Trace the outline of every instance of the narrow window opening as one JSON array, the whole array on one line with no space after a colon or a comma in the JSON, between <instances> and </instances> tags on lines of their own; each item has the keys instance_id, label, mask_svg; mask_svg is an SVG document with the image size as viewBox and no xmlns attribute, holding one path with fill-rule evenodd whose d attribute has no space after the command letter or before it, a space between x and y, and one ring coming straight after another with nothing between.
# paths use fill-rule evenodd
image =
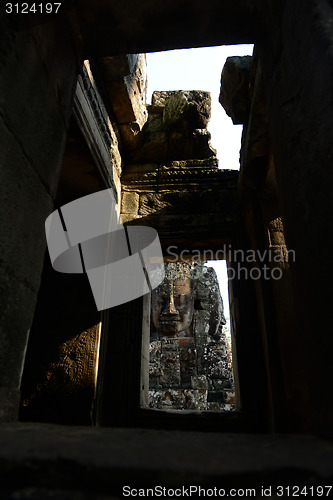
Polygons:
<instances>
[{"instance_id":1,"label":"narrow window opening","mask_svg":"<svg viewBox=\"0 0 333 500\"><path fill-rule=\"evenodd\" d=\"M189 264L187 268L185 263L166 264L166 278L163 284L152 293L149 334L146 338L146 356L150 361L145 363L145 374L149 369L149 381L146 373L146 388L149 384L149 396L146 390L143 407L158 410L182 411L187 410L229 412L239 408L238 382L234 374L232 352L236 350L232 345L233 334L231 330L228 293L227 267L225 261L210 261ZM219 163L219 168L231 170L239 170L239 153L241 141L242 125L234 126L219 102L221 73L227 57L252 55L253 45L238 45L178 50L147 54L148 76L147 103L155 91L195 90L208 91L211 95L211 117L208 123L208 130L211 135L211 141ZM195 277L197 272L201 273L201 278ZM147 350L149 343L149 357Z\"/></svg>"}]
</instances>

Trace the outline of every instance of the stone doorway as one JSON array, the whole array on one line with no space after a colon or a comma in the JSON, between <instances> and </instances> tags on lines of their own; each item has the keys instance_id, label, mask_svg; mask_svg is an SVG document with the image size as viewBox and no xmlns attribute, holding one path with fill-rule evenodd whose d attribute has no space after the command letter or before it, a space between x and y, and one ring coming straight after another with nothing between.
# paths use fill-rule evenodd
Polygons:
<instances>
[{"instance_id":1,"label":"stone doorway","mask_svg":"<svg viewBox=\"0 0 333 500\"><path fill-rule=\"evenodd\" d=\"M235 390L231 343L225 328L226 323L224 307L215 270L202 262L189 262L165 263L165 281L152 292L151 304L149 354L149 392L146 402L148 408L159 410L176 410L215 411L222 412L235 410ZM142 369L147 370L147 363Z\"/></svg>"}]
</instances>

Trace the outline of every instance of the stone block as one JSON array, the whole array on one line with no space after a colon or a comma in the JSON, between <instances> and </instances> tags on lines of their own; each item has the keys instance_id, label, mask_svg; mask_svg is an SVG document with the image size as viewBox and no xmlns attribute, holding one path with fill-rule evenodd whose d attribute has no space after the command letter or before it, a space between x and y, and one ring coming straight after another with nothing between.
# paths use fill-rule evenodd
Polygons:
<instances>
[{"instance_id":1,"label":"stone block","mask_svg":"<svg viewBox=\"0 0 333 500\"><path fill-rule=\"evenodd\" d=\"M169 136L168 153L168 161L175 160L198 159L204 159L216 156L216 151L212 146L210 142L211 138L210 132L205 129L197 129L190 132L178 131L172 131Z\"/></svg>"},{"instance_id":2,"label":"stone block","mask_svg":"<svg viewBox=\"0 0 333 500\"><path fill-rule=\"evenodd\" d=\"M162 397L161 404L161 408L164 409L184 409L186 400L185 391L179 390L171 389L169 390L165 390L164 394Z\"/></svg>"},{"instance_id":3,"label":"stone block","mask_svg":"<svg viewBox=\"0 0 333 500\"><path fill-rule=\"evenodd\" d=\"M231 412L236 410L235 405L233 404L225 404L227 403L223 404L222 409L221 407L221 411L226 411Z\"/></svg>"},{"instance_id":4,"label":"stone block","mask_svg":"<svg viewBox=\"0 0 333 500\"><path fill-rule=\"evenodd\" d=\"M149 351L150 355L150 361L151 363L155 362L160 359L161 353L161 341L154 341L150 343Z\"/></svg>"},{"instance_id":5,"label":"stone block","mask_svg":"<svg viewBox=\"0 0 333 500\"><path fill-rule=\"evenodd\" d=\"M196 349L185 347L183 347L179 349L179 352L180 360L186 362L186 364L191 365L195 365L196 363Z\"/></svg>"},{"instance_id":6,"label":"stone block","mask_svg":"<svg viewBox=\"0 0 333 500\"><path fill-rule=\"evenodd\" d=\"M212 390L219 391L221 391L225 389L230 389L231 387L232 377L231 377L227 379L213 379L212 382Z\"/></svg>"},{"instance_id":7,"label":"stone block","mask_svg":"<svg viewBox=\"0 0 333 500\"><path fill-rule=\"evenodd\" d=\"M124 124L135 122L139 125L140 130L147 119L146 100L146 61L145 54L134 54L132 55L124 55L101 58L95 63L94 68L102 80L111 103L113 111L119 123Z\"/></svg>"},{"instance_id":8,"label":"stone block","mask_svg":"<svg viewBox=\"0 0 333 500\"><path fill-rule=\"evenodd\" d=\"M180 366L181 386L184 388L190 388L192 387L191 382L192 377L197 375L197 366L195 362L190 363L190 362L184 360L180 360Z\"/></svg>"},{"instance_id":9,"label":"stone block","mask_svg":"<svg viewBox=\"0 0 333 500\"><path fill-rule=\"evenodd\" d=\"M0 66L0 112L10 131L16 138L22 152L30 161L34 169L49 192L54 196L57 188L59 174L66 137L69 115L72 109L65 109L74 93L77 74L71 69L65 79L62 72L57 82L52 81L47 70L41 61L39 52L27 30L20 30L13 45L9 49L5 48L7 56L1 57ZM71 51L72 47L68 47L68 53L61 54L65 60L70 59L70 63L76 69L76 60L73 64ZM46 37L44 41L44 50L48 53L47 49L53 40ZM62 92L67 93L69 88L69 96L58 97ZM0 54L4 53L4 48L0 48Z\"/></svg>"},{"instance_id":10,"label":"stone block","mask_svg":"<svg viewBox=\"0 0 333 500\"><path fill-rule=\"evenodd\" d=\"M143 215L144 216L152 214L157 213L161 214L162 213L169 208L173 206L171 202L165 199L165 195L161 194L149 193L145 193L140 196L140 206L138 211L139 215Z\"/></svg>"},{"instance_id":11,"label":"stone block","mask_svg":"<svg viewBox=\"0 0 333 500\"><path fill-rule=\"evenodd\" d=\"M131 214L121 214L121 220L122 224L131 223L134 219L137 220L137 217L135 215Z\"/></svg>"},{"instance_id":12,"label":"stone block","mask_svg":"<svg viewBox=\"0 0 333 500\"><path fill-rule=\"evenodd\" d=\"M164 391L158 390L149 390L148 403L149 407L152 408L157 409L161 409L162 405L162 398L164 394Z\"/></svg>"},{"instance_id":13,"label":"stone block","mask_svg":"<svg viewBox=\"0 0 333 500\"><path fill-rule=\"evenodd\" d=\"M209 411L213 411L220 412L225 410L225 406L224 403L212 402L207 402L207 410Z\"/></svg>"},{"instance_id":14,"label":"stone block","mask_svg":"<svg viewBox=\"0 0 333 500\"><path fill-rule=\"evenodd\" d=\"M166 102L171 96L175 94L176 91L154 91L152 95L152 106L159 107L164 109Z\"/></svg>"},{"instance_id":15,"label":"stone block","mask_svg":"<svg viewBox=\"0 0 333 500\"><path fill-rule=\"evenodd\" d=\"M175 160L168 161L167 163L160 168L165 169L180 169L182 170L187 169L191 169L191 171L199 170L208 171L214 170L218 176L222 171L218 169L218 159L215 157L209 157L211 158L199 159ZM223 179L219 179L219 183L220 185ZM232 189L232 185L228 188ZM232 172L234 175L234 171L229 171Z\"/></svg>"},{"instance_id":16,"label":"stone block","mask_svg":"<svg viewBox=\"0 0 333 500\"><path fill-rule=\"evenodd\" d=\"M139 209L139 197L138 193L134 192L135 191L129 192L124 191L122 194L121 209L121 213L128 213L137 214Z\"/></svg>"},{"instance_id":17,"label":"stone block","mask_svg":"<svg viewBox=\"0 0 333 500\"><path fill-rule=\"evenodd\" d=\"M158 376L162 375L162 366L160 362L158 361L153 362L155 363L150 363L149 368L149 377L151 377L151 382L154 382L153 378L154 380L155 378L155 383L159 383L156 381L156 377L160 377Z\"/></svg>"},{"instance_id":18,"label":"stone block","mask_svg":"<svg viewBox=\"0 0 333 500\"><path fill-rule=\"evenodd\" d=\"M174 175L174 171L166 170L161 166L160 174L156 180L156 190L158 181L160 191L163 185L164 192L144 192L140 197L140 205L139 214L147 216L157 214L161 216L164 215L178 214L183 216L188 215L196 216L200 217L203 212L203 206L207 214L215 213L220 215L225 209L226 200L215 199L216 193L215 189L208 189L195 179L191 179L191 177ZM191 188L190 192L184 189L187 180L191 184ZM209 297L208 290L205 294Z\"/></svg>"},{"instance_id":19,"label":"stone block","mask_svg":"<svg viewBox=\"0 0 333 500\"><path fill-rule=\"evenodd\" d=\"M228 379L231 375L230 370L228 364L228 357L225 349L221 349L209 347L205 349L203 357L203 364L206 368L207 372L207 377L210 379Z\"/></svg>"},{"instance_id":20,"label":"stone block","mask_svg":"<svg viewBox=\"0 0 333 500\"><path fill-rule=\"evenodd\" d=\"M165 98L165 106L163 114L163 124L166 129L174 130L176 128L184 131L185 130L192 131L196 129L203 129L207 127L211 112L211 98L209 92L201 91L174 91ZM161 95L159 101L161 103Z\"/></svg>"},{"instance_id":21,"label":"stone block","mask_svg":"<svg viewBox=\"0 0 333 500\"><path fill-rule=\"evenodd\" d=\"M224 401L224 392L222 391L209 391L207 397L207 401L210 402L214 402L223 403Z\"/></svg>"},{"instance_id":22,"label":"stone block","mask_svg":"<svg viewBox=\"0 0 333 500\"><path fill-rule=\"evenodd\" d=\"M2 296L0 330L0 421L16 420L18 415L18 407L20 396L20 387L26 349L36 301L37 297L37 293L25 281L23 276L22 281L16 278L13 274L0 267L0 296Z\"/></svg>"},{"instance_id":23,"label":"stone block","mask_svg":"<svg viewBox=\"0 0 333 500\"><path fill-rule=\"evenodd\" d=\"M78 73L81 71L82 63L81 55L78 47L74 45L74 39L72 33L72 26L65 16L54 16L51 22L35 24L30 32L35 42L40 60L48 76L49 80L52 84L57 101L64 117L65 122L67 122L72 112L73 102L73 97L75 92L77 77Z\"/></svg>"},{"instance_id":24,"label":"stone block","mask_svg":"<svg viewBox=\"0 0 333 500\"><path fill-rule=\"evenodd\" d=\"M119 147L119 143L118 138L119 134L116 128L116 124L110 121L109 117L106 118L111 139L111 144L109 150L111 161L113 168L113 173L116 174L120 181L122 171L122 166L123 162Z\"/></svg>"},{"instance_id":25,"label":"stone block","mask_svg":"<svg viewBox=\"0 0 333 500\"><path fill-rule=\"evenodd\" d=\"M228 371L223 360L219 359L220 360L213 359L211 358L207 368L207 376L212 379L222 378L226 378L228 375Z\"/></svg>"},{"instance_id":26,"label":"stone block","mask_svg":"<svg viewBox=\"0 0 333 500\"><path fill-rule=\"evenodd\" d=\"M236 56L232 57L228 57L222 71L220 96L219 101L225 110L227 115L231 117L234 124L244 124L247 120L249 109L249 94L250 72L252 61L252 56L245 56L241 57Z\"/></svg>"},{"instance_id":27,"label":"stone block","mask_svg":"<svg viewBox=\"0 0 333 500\"><path fill-rule=\"evenodd\" d=\"M177 338L164 338L161 342L161 346L162 352L178 351L179 345L179 339Z\"/></svg>"},{"instance_id":28,"label":"stone block","mask_svg":"<svg viewBox=\"0 0 333 500\"><path fill-rule=\"evenodd\" d=\"M20 392L19 388L5 387L0 387L0 423L5 422L15 422L18 420L19 416Z\"/></svg>"},{"instance_id":29,"label":"stone block","mask_svg":"<svg viewBox=\"0 0 333 500\"><path fill-rule=\"evenodd\" d=\"M147 105L147 110L149 115L158 115L163 119L164 106L158 105Z\"/></svg>"},{"instance_id":30,"label":"stone block","mask_svg":"<svg viewBox=\"0 0 333 500\"><path fill-rule=\"evenodd\" d=\"M122 177L122 182L124 186L128 185L132 190L138 181L143 181L147 180L148 181L152 179L156 179L158 175L159 171L159 165L156 163L147 163L143 164L128 164L124 170Z\"/></svg>"},{"instance_id":31,"label":"stone block","mask_svg":"<svg viewBox=\"0 0 333 500\"><path fill-rule=\"evenodd\" d=\"M179 347L183 348L187 348L194 349L195 347L195 341L193 337L182 337L180 338L179 339Z\"/></svg>"},{"instance_id":32,"label":"stone block","mask_svg":"<svg viewBox=\"0 0 333 500\"><path fill-rule=\"evenodd\" d=\"M224 390L224 397L225 403L226 403L230 405L234 405L236 401L235 398L235 392L232 390Z\"/></svg>"},{"instance_id":33,"label":"stone block","mask_svg":"<svg viewBox=\"0 0 333 500\"><path fill-rule=\"evenodd\" d=\"M186 399L186 409L206 410L207 406L207 390L205 389L196 389L194 390L185 390L184 392Z\"/></svg>"},{"instance_id":34,"label":"stone block","mask_svg":"<svg viewBox=\"0 0 333 500\"><path fill-rule=\"evenodd\" d=\"M203 375L199 376L192 376L191 379L192 388L195 389L207 389L208 387L207 377Z\"/></svg>"},{"instance_id":35,"label":"stone block","mask_svg":"<svg viewBox=\"0 0 333 500\"><path fill-rule=\"evenodd\" d=\"M161 363L165 366L170 365L174 365L176 368L179 364L180 356L179 357L179 352L176 350L169 350L167 351L163 350L161 356Z\"/></svg>"},{"instance_id":36,"label":"stone block","mask_svg":"<svg viewBox=\"0 0 333 500\"><path fill-rule=\"evenodd\" d=\"M138 59L138 54L133 55L127 54L123 54L115 56L110 56L96 59L92 65L94 72L98 72L102 67L104 71L103 75L106 81L122 81L123 77L131 73L137 63Z\"/></svg>"},{"instance_id":37,"label":"stone block","mask_svg":"<svg viewBox=\"0 0 333 500\"><path fill-rule=\"evenodd\" d=\"M169 353L161 355L161 365L162 373L160 377L160 384L165 387L171 387L180 385L180 369L179 354L170 352Z\"/></svg>"},{"instance_id":38,"label":"stone block","mask_svg":"<svg viewBox=\"0 0 333 500\"><path fill-rule=\"evenodd\" d=\"M0 146L0 203L1 207L0 214L0 249L2 264L10 273L14 277L32 289L38 291L46 246L45 229L45 219L52 212L53 202L39 176L27 159L23 147L23 151L19 140L14 137L0 117L0 135L2 139ZM8 296L5 292L4 297Z\"/></svg>"},{"instance_id":39,"label":"stone block","mask_svg":"<svg viewBox=\"0 0 333 500\"><path fill-rule=\"evenodd\" d=\"M101 330L100 317L90 291L86 276L82 274L60 273L53 270L50 263L46 260L33 323L30 335L28 349L25 358L25 370L21 386L23 403L21 419L83 424L91 422L90 413L94 396L97 372L97 364Z\"/></svg>"},{"instance_id":40,"label":"stone block","mask_svg":"<svg viewBox=\"0 0 333 500\"><path fill-rule=\"evenodd\" d=\"M209 329L209 312L206 310L198 310L195 312L194 323L194 330L195 336L197 339L201 338L205 339L202 341L206 342L207 336Z\"/></svg>"},{"instance_id":41,"label":"stone block","mask_svg":"<svg viewBox=\"0 0 333 500\"><path fill-rule=\"evenodd\" d=\"M279 225L274 225L272 221L269 225L267 232L268 231L269 242L270 246L275 246L280 247L278 246L284 247L285 245L285 240L283 227L279 227Z\"/></svg>"},{"instance_id":42,"label":"stone block","mask_svg":"<svg viewBox=\"0 0 333 500\"><path fill-rule=\"evenodd\" d=\"M130 152L128 156L131 163L162 163L167 160L168 140L168 136L164 129L161 117L156 115L150 115L146 123L141 132L142 136L141 144L139 148Z\"/></svg>"},{"instance_id":43,"label":"stone block","mask_svg":"<svg viewBox=\"0 0 333 500\"><path fill-rule=\"evenodd\" d=\"M112 104L112 108L118 121L123 124L136 122L141 129L147 118L147 112L142 99L139 94L139 88L137 83L134 78L130 77L120 82L110 82L107 86L108 95Z\"/></svg>"}]
</instances>

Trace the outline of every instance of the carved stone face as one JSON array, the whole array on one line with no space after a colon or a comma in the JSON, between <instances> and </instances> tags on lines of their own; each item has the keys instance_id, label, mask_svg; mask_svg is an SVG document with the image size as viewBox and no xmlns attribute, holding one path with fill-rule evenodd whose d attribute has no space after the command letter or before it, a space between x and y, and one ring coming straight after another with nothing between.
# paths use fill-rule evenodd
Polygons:
<instances>
[{"instance_id":1,"label":"carved stone face","mask_svg":"<svg viewBox=\"0 0 333 500\"><path fill-rule=\"evenodd\" d=\"M188 330L193 320L194 302L194 294L190 277L171 281L167 280L153 292L152 303L152 320L157 331L162 335L175 335L181 332L188 334Z\"/></svg>"}]
</instances>

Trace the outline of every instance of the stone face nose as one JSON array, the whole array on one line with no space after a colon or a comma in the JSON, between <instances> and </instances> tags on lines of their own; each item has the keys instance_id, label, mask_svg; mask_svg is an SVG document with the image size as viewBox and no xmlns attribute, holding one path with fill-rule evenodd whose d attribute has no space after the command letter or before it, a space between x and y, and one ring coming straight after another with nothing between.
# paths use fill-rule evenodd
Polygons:
<instances>
[{"instance_id":1,"label":"stone face nose","mask_svg":"<svg viewBox=\"0 0 333 500\"><path fill-rule=\"evenodd\" d=\"M162 315L164 316L173 315L178 315L179 313L174 304L174 298L172 293L170 293L162 311Z\"/></svg>"},{"instance_id":2,"label":"stone face nose","mask_svg":"<svg viewBox=\"0 0 333 500\"><path fill-rule=\"evenodd\" d=\"M175 309L174 305L170 304L168 306L162 313L164 316L171 315L178 315L178 311Z\"/></svg>"}]
</instances>

